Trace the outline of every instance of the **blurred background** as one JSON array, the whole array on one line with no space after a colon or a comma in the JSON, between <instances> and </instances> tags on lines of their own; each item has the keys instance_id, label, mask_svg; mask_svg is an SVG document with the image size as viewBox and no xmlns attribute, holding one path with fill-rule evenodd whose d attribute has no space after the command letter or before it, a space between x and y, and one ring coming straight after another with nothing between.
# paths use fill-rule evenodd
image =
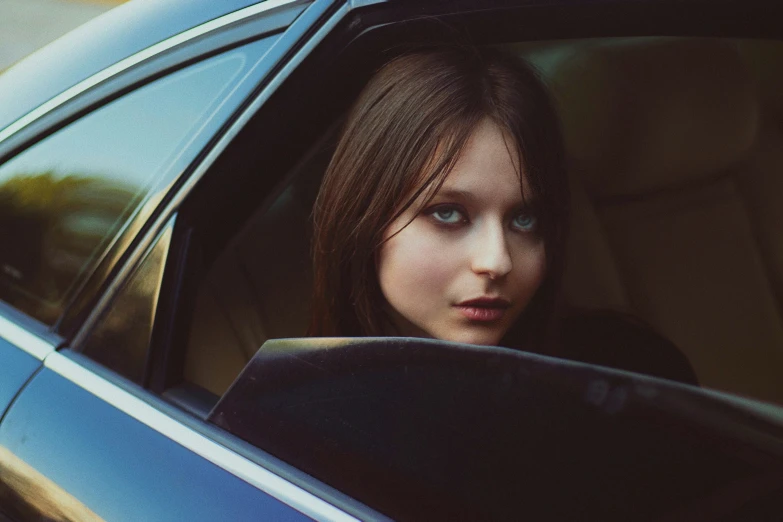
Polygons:
<instances>
[{"instance_id":1,"label":"blurred background","mask_svg":"<svg viewBox=\"0 0 783 522\"><path fill-rule=\"evenodd\" d=\"M21 59L85 22L122 3L127 0L0 0L0 73Z\"/></svg>"}]
</instances>

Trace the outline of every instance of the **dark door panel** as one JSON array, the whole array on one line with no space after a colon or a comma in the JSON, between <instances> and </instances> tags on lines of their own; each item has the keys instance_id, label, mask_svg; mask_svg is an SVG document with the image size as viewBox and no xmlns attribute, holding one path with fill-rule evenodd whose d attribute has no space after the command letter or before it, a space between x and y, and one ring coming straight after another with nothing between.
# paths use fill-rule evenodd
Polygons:
<instances>
[{"instance_id":1,"label":"dark door panel","mask_svg":"<svg viewBox=\"0 0 783 522\"><path fill-rule=\"evenodd\" d=\"M33 378L9 411L0 428L0 465L13 466L25 477L32 477L28 490L40 490L43 484L49 490L62 490L52 496L55 507L60 508L58 498L104 520L260 520L309 520L304 515L135 419L46 367ZM7 491L10 485L0 483L0 492ZM17 493L24 508L24 491Z\"/></svg>"},{"instance_id":2,"label":"dark door panel","mask_svg":"<svg viewBox=\"0 0 783 522\"><path fill-rule=\"evenodd\" d=\"M41 364L39 360L6 341L0 338L0 419L2 418L6 410L19 390Z\"/></svg>"}]
</instances>

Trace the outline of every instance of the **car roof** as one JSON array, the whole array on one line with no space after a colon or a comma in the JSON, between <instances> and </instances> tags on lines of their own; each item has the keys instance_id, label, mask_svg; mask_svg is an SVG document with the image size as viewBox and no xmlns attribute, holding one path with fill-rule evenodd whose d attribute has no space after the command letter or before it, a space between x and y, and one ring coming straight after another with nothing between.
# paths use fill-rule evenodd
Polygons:
<instances>
[{"instance_id":1,"label":"car roof","mask_svg":"<svg viewBox=\"0 0 783 522\"><path fill-rule=\"evenodd\" d=\"M60 93L121 60L184 31L243 8L263 2L256 0L132 0L113 9L79 27L24 59L0 75L0 131L29 112ZM266 0L281 4L286 1Z\"/></svg>"}]
</instances>

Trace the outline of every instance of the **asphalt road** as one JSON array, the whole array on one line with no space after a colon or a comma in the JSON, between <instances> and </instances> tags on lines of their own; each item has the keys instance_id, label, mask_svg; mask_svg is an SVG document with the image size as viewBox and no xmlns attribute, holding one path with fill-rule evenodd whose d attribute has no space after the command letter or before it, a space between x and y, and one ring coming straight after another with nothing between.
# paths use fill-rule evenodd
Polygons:
<instances>
[{"instance_id":1,"label":"asphalt road","mask_svg":"<svg viewBox=\"0 0 783 522\"><path fill-rule=\"evenodd\" d=\"M0 72L22 58L88 20L112 8L112 2L93 2L73 0L0 0Z\"/></svg>"}]
</instances>

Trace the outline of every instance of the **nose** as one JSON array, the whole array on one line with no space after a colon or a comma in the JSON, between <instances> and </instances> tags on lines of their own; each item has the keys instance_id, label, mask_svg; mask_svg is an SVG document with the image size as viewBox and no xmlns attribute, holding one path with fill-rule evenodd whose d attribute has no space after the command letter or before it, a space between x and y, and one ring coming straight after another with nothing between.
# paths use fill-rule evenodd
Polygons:
<instances>
[{"instance_id":1,"label":"nose","mask_svg":"<svg viewBox=\"0 0 783 522\"><path fill-rule=\"evenodd\" d=\"M477 236L471 262L471 268L474 273L481 275L487 275L491 279L501 278L509 273L512 268L512 259L506 235L502 223L489 223L477 230Z\"/></svg>"}]
</instances>

